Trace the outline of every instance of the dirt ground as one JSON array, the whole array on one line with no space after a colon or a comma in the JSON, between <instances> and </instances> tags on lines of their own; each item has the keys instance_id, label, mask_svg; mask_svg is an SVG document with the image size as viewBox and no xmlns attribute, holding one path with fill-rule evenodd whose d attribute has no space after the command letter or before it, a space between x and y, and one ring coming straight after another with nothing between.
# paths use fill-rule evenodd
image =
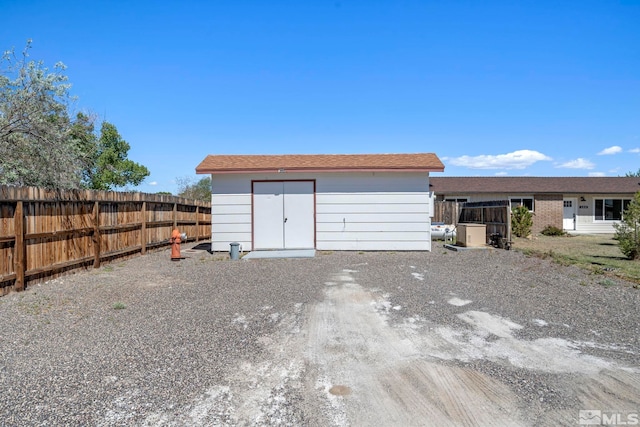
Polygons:
<instances>
[{"instance_id":1,"label":"dirt ground","mask_svg":"<svg viewBox=\"0 0 640 427\"><path fill-rule=\"evenodd\" d=\"M201 251L185 250L186 259L173 264L166 254L152 254L102 269L74 275L0 299L0 321L13 325L0 333L0 425L31 425L251 426L255 425L364 426L572 426L603 413L626 423L640 412L640 292L622 282L605 288L587 271L510 251L489 249L454 252L435 245L432 252L320 253L314 258L232 261Z\"/></svg>"}]
</instances>

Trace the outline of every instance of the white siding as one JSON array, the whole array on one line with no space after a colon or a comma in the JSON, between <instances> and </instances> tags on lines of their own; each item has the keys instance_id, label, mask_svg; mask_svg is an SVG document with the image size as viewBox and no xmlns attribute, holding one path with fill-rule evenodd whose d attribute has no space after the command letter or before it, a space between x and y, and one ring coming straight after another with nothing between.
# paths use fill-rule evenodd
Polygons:
<instances>
[{"instance_id":1,"label":"white siding","mask_svg":"<svg viewBox=\"0 0 640 427\"><path fill-rule=\"evenodd\" d=\"M327 222L317 224L317 232L321 232L334 233L338 232L342 233L348 230L348 232L365 232L370 231L372 222L357 222L354 220L349 221ZM378 231L381 232L414 232L423 233L429 230L429 225L423 222L385 222L375 223Z\"/></svg>"},{"instance_id":2,"label":"white siding","mask_svg":"<svg viewBox=\"0 0 640 427\"><path fill-rule=\"evenodd\" d=\"M613 234L615 231L613 225L619 221L595 221L595 199L632 199L632 196L626 195L591 195L585 197L585 201L578 201L578 209L576 219L576 232L581 233L609 233Z\"/></svg>"},{"instance_id":3,"label":"white siding","mask_svg":"<svg viewBox=\"0 0 640 427\"><path fill-rule=\"evenodd\" d=\"M226 175L222 176L212 175L212 234L211 241L212 251L229 251L231 242L239 242L245 251L251 250L251 188L250 181L236 179L232 176Z\"/></svg>"},{"instance_id":4,"label":"white siding","mask_svg":"<svg viewBox=\"0 0 640 427\"><path fill-rule=\"evenodd\" d=\"M430 250L430 203L427 174L366 174L335 174L319 177L317 183L316 206L316 245L318 250Z\"/></svg>"},{"instance_id":5,"label":"white siding","mask_svg":"<svg viewBox=\"0 0 640 427\"><path fill-rule=\"evenodd\" d=\"M389 223L394 223L397 219L397 213L371 213L366 216L358 215L360 214L336 213L334 214L323 214L323 220L327 223L342 223L344 218L344 222L352 222L369 223L376 223L380 224ZM404 221L401 223L413 223L424 224L424 213L416 212L418 213L404 213L403 216ZM317 223L317 227L321 226Z\"/></svg>"},{"instance_id":6,"label":"white siding","mask_svg":"<svg viewBox=\"0 0 640 427\"><path fill-rule=\"evenodd\" d=\"M425 194L423 203L399 202L387 199L388 194L382 193L375 195L376 202L367 202L360 199L364 197L356 193L351 193L349 197L351 201L348 203L336 203L333 199L333 195L317 193L317 214L321 215L324 214L353 214L357 215L364 214L372 214L389 213L394 215L408 213L415 213L428 216L429 212L428 196Z\"/></svg>"},{"instance_id":7,"label":"white siding","mask_svg":"<svg viewBox=\"0 0 640 427\"><path fill-rule=\"evenodd\" d=\"M236 241L242 244L244 250L251 250L251 202L251 180L307 180L312 179L316 181L316 203L315 210L316 232L316 249L323 250L431 250L429 213L432 208L427 173L342 173L320 174L236 174L212 176L212 251L229 251L229 243Z\"/></svg>"},{"instance_id":8,"label":"white siding","mask_svg":"<svg viewBox=\"0 0 640 427\"><path fill-rule=\"evenodd\" d=\"M602 222L598 223L592 222L585 222L581 223L577 222L575 232L579 233L594 234L603 233L607 234L611 234L616 233L612 222ZM581 217L577 217L578 219Z\"/></svg>"}]
</instances>

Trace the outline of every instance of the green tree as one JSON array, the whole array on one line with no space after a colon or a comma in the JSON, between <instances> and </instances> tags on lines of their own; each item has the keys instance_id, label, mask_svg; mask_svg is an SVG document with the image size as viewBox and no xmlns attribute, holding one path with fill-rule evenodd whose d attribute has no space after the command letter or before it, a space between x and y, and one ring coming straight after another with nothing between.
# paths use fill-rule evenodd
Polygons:
<instances>
[{"instance_id":1,"label":"green tree","mask_svg":"<svg viewBox=\"0 0 640 427\"><path fill-rule=\"evenodd\" d=\"M208 176L201 179L196 183L194 183L192 178L186 177L176 179L179 189L178 196L190 199L200 200L210 202L211 200L211 177Z\"/></svg>"},{"instance_id":2,"label":"green tree","mask_svg":"<svg viewBox=\"0 0 640 427\"><path fill-rule=\"evenodd\" d=\"M640 236L639 232L640 218L640 192L637 192L623 213L623 220L619 223L613 224L616 231L616 238L618 241L621 252L630 259L636 260L640 259Z\"/></svg>"},{"instance_id":3,"label":"green tree","mask_svg":"<svg viewBox=\"0 0 640 427\"><path fill-rule=\"evenodd\" d=\"M0 184L22 185L55 188L77 188L81 187L106 190L131 184L138 185L149 175L148 169L126 158L130 145L120 137L114 125L104 121L99 138L95 133L93 117L79 112L72 121L68 112L71 99L69 92L71 86L64 72L66 66L58 62L50 72L41 61L37 62L28 60L31 44L29 40L20 58L11 50L4 52L0 64Z\"/></svg>"},{"instance_id":4,"label":"green tree","mask_svg":"<svg viewBox=\"0 0 640 427\"><path fill-rule=\"evenodd\" d=\"M512 209L511 218L511 222L512 232L515 236L520 237L526 237L531 233L531 229L533 224L533 218L532 214L526 206L521 205Z\"/></svg>"},{"instance_id":5,"label":"green tree","mask_svg":"<svg viewBox=\"0 0 640 427\"><path fill-rule=\"evenodd\" d=\"M135 162L127 158L127 156L130 146L120 135L114 125L108 122L104 121L101 126L100 135L90 166L85 172L86 181L89 188L97 190L112 190L118 187L123 187L127 185L139 185L150 173L146 167Z\"/></svg>"},{"instance_id":6,"label":"green tree","mask_svg":"<svg viewBox=\"0 0 640 427\"><path fill-rule=\"evenodd\" d=\"M625 174L625 177L640 177L640 170L639 168L637 172L629 172Z\"/></svg>"},{"instance_id":7,"label":"green tree","mask_svg":"<svg viewBox=\"0 0 640 427\"><path fill-rule=\"evenodd\" d=\"M83 187L90 187L90 173L94 167L98 152L98 139L95 133L94 117L82 113L78 113L75 120L72 124L69 131L68 141L82 156L84 166L81 172L81 182Z\"/></svg>"},{"instance_id":8,"label":"green tree","mask_svg":"<svg viewBox=\"0 0 640 427\"><path fill-rule=\"evenodd\" d=\"M45 67L42 61L37 62L28 60L31 43L29 39L20 59L12 49L3 53L0 68L0 184L7 184L70 188L78 187L80 183L80 172L85 166L85 159L78 146L68 143L68 133L70 126L67 110L71 98L69 94L70 85L64 71L66 67L59 61L51 72Z\"/></svg>"}]
</instances>

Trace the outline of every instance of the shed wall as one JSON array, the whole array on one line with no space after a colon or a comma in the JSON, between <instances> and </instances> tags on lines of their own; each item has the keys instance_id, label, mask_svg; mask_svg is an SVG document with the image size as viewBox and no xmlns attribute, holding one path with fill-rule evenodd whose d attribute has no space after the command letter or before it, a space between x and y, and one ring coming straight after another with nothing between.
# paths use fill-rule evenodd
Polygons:
<instances>
[{"instance_id":1,"label":"shed wall","mask_svg":"<svg viewBox=\"0 0 640 427\"><path fill-rule=\"evenodd\" d=\"M212 251L228 251L230 242L236 241L242 244L244 251L252 250L252 209L251 180L305 180L312 179L316 181L316 250L431 250L430 217L431 203L427 173L337 173L315 174L240 174L212 176Z\"/></svg>"}]
</instances>

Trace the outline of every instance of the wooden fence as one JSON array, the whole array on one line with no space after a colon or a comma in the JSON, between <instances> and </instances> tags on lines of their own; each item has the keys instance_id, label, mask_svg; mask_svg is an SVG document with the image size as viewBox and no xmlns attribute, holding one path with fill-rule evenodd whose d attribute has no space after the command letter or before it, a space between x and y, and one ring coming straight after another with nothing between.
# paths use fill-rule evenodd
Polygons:
<instances>
[{"instance_id":1,"label":"wooden fence","mask_svg":"<svg viewBox=\"0 0 640 427\"><path fill-rule=\"evenodd\" d=\"M486 224L486 236L487 242L493 241L500 247L510 248L511 244L511 217L510 204L509 200L498 200L496 201L470 202L465 203L459 202L439 201L435 201L434 206L434 215L431 222L442 222L446 224L453 224L456 228L459 224L466 223ZM496 239L491 239L493 235Z\"/></svg>"},{"instance_id":2,"label":"wooden fence","mask_svg":"<svg viewBox=\"0 0 640 427\"><path fill-rule=\"evenodd\" d=\"M0 296L13 290L21 291L30 283L48 279L78 268L99 267L101 263L141 254L168 245L171 231L176 227L188 236L188 240L211 239L211 207L209 203L164 195L137 193L105 192L78 190L63 191L26 187L0 186Z\"/></svg>"},{"instance_id":3,"label":"wooden fence","mask_svg":"<svg viewBox=\"0 0 640 427\"><path fill-rule=\"evenodd\" d=\"M499 200L495 201L470 202L462 204L459 220L459 223L469 223L486 224L486 230L487 241L491 241L491 235L499 235L501 247L506 244L510 247L511 237L511 213L509 200Z\"/></svg>"},{"instance_id":4,"label":"wooden fence","mask_svg":"<svg viewBox=\"0 0 640 427\"><path fill-rule=\"evenodd\" d=\"M460 207L462 203L446 201L435 201L434 206L434 215L432 218L432 222L442 222L448 225L457 225L460 212Z\"/></svg>"}]
</instances>

